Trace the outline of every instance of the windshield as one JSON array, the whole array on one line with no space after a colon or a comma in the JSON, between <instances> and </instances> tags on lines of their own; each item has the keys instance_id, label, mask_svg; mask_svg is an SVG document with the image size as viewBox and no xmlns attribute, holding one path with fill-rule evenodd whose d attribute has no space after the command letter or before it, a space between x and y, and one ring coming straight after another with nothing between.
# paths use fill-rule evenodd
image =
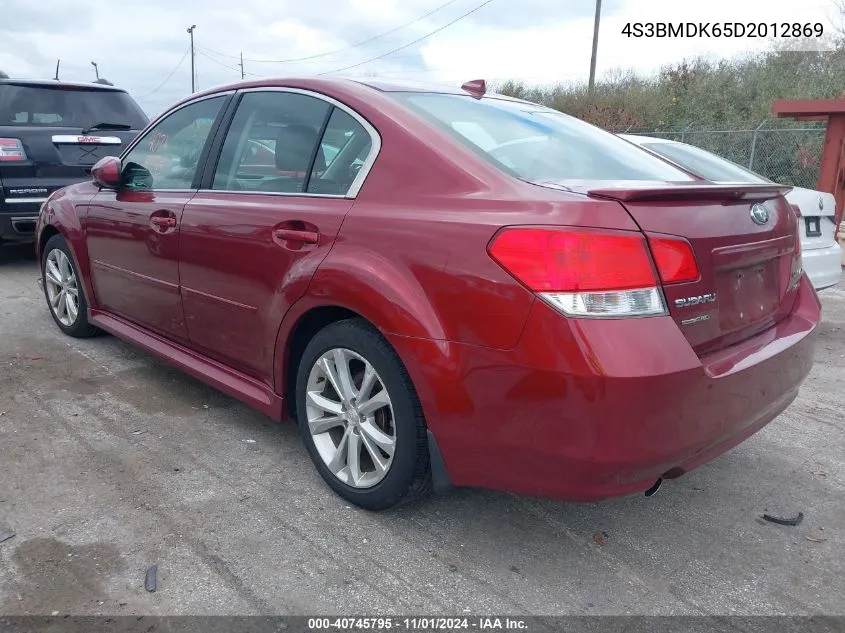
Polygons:
<instances>
[{"instance_id":1,"label":"windshield","mask_svg":"<svg viewBox=\"0 0 845 633\"><path fill-rule=\"evenodd\" d=\"M391 94L412 109L448 132L455 138L495 165L521 179L534 182L557 182L565 180L588 180L691 181L689 175L658 158L654 157L612 134L552 109L533 104L488 97L477 99L470 96L433 93L396 92Z\"/></svg>"},{"instance_id":2,"label":"windshield","mask_svg":"<svg viewBox=\"0 0 845 633\"><path fill-rule=\"evenodd\" d=\"M642 146L668 159L695 174L707 180L718 182L764 183L770 181L736 164L700 148L680 143L668 142L643 142Z\"/></svg>"},{"instance_id":3,"label":"windshield","mask_svg":"<svg viewBox=\"0 0 845 633\"><path fill-rule=\"evenodd\" d=\"M0 86L0 125L16 125L85 128L101 123L124 124L135 130L142 129L147 123L147 117L126 92L113 90L91 89L73 86L36 86L5 84Z\"/></svg>"}]
</instances>

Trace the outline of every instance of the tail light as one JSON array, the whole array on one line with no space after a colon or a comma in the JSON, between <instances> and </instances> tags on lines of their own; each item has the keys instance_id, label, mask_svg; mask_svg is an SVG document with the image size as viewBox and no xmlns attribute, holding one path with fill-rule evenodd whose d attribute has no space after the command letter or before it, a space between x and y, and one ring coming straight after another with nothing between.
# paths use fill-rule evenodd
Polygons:
<instances>
[{"instance_id":1,"label":"tail light","mask_svg":"<svg viewBox=\"0 0 845 633\"><path fill-rule=\"evenodd\" d=\"M696 281L699 277L699 272L694 254L690 245L686 240L679 238L649 236L648 240L650 248L662 280L664 284L678 283Z\"/></svg>"},{"instance_id":2,"label":"tail light","mask_svg":"<svg viewBox=\"0 0 845 633\"><path fill-rule=\"evenodd\" d=\"M19 162L27 160L27 156L23 146L19 139L11 138L0 138L0 162Z\"/></svg>"},{"instance_id":3,"label":"tail light","mask_svg":"<svg viewBox=\"0 0 845 633\"><path fill-rule=\"evenodd\" d=\"M796 216L796 222L793 237L793 256L791 270L790 281L788 286L790 290L797 287L804 272L803 266L803 262L801 254L801 222L800 224L801 212L797 205L789 204Z\"/></svg>"},{"instance_id":4,"label":"tail light","mask_svg":"<svg viewBox=\"0 0 845 633\"><path fill-rule=\"evenodd\" d=\"M660 315L668 313L644 236L632 233L565 230L553 228L514 228L502 231L487 248L490 256L519 281L555 308L570 316L591 317L625 317ZM677 275L687 269L668 251L665 257Z\"/></svg>"}]
</instances>

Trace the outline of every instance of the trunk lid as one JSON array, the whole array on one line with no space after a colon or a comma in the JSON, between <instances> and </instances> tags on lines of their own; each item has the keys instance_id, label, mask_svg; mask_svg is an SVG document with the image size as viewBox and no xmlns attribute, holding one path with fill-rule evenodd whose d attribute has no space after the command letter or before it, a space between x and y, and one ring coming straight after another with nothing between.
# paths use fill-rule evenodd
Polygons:
<instances>
[{"instance_id":1,"label":"trunk lid","mask_svg":"<svg viewBox=\"0 0 845 633\"><path fill-rule=\"evenodd\" d=\"M738 342L771 327L792 311L801 270L796 216L783 196L790 188L777 185L713 185L699 183L673 185L641 183L635 185L610 187L600 185L575 187L590 196L617 200L624 206L646 235L683 237L690 243L696 258L700 274L697 281L664 285L663 290L670 313L698 354L705 354Z\"/></svg>"},{"instance_id":2,"label":"trunk lid","mask_svg":"<svg viewBox=\"0 0 845 633\"><path fill-rule=\"evenodd\" d=\"M832 194L797 187L788 193L786 197L788 202L797 207L801 215L799 222L802 250L807 251L816 249L827 248L836 244L834 236L835 232L835 200Z\"/></svg>"}]
</instances>

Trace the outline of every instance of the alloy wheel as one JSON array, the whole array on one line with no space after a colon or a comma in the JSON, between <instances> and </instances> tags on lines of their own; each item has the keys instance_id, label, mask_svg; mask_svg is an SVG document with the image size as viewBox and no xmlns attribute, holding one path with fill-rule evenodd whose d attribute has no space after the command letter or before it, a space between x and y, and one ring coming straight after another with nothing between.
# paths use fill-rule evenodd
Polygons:
<instances>
[{"instance_id":1,"label":"alloy wheel","mask_svg":"<svg viewBox=\"0 0 845 633\"><path fill-rule=\"evenodd\" d=\"M45 262L44 280L50 308L58 321L66 327L71 327L76 322L79 312L79 288L77 278L71 260L63 250L55 248L49 252Z\"/></svg>"},{"instance_id":2,"label":"alloy wheel","mask_svg":"<svg viewBox=\"0 0 845 633\"><path fill-rule=\"evenodd\" d=\"M346 348L334 348L323 353L311 367L306 388L306 417L309 431L320 457L337 479L354 488L369 488L381 482L390 470L395 450L396 436L392 403L384 382L369 361L359 354Z\"/></svg>"}]
</instances>

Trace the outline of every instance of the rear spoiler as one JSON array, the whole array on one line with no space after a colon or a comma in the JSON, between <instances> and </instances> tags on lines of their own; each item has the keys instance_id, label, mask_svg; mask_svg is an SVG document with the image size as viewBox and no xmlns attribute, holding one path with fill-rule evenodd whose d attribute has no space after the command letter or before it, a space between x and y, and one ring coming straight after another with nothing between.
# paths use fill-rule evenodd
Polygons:
<instances>
[{"instance_id":1,"label":"rear spoiler","mask_svg":"<svg viewBox=\"0 0 845 633\"><path fill-rule=\"evenodd\" d=\"M631 181L623 183L610 183L606 181L565 181L553 183L537 183L593 197L623 201L659 201L708 200L712 201L753 200L769 199L788 193L793 187L771 183L749 184L750 183L718 184L692 181L688 183L668 183Z\"/></svg>"}]
</instances>

